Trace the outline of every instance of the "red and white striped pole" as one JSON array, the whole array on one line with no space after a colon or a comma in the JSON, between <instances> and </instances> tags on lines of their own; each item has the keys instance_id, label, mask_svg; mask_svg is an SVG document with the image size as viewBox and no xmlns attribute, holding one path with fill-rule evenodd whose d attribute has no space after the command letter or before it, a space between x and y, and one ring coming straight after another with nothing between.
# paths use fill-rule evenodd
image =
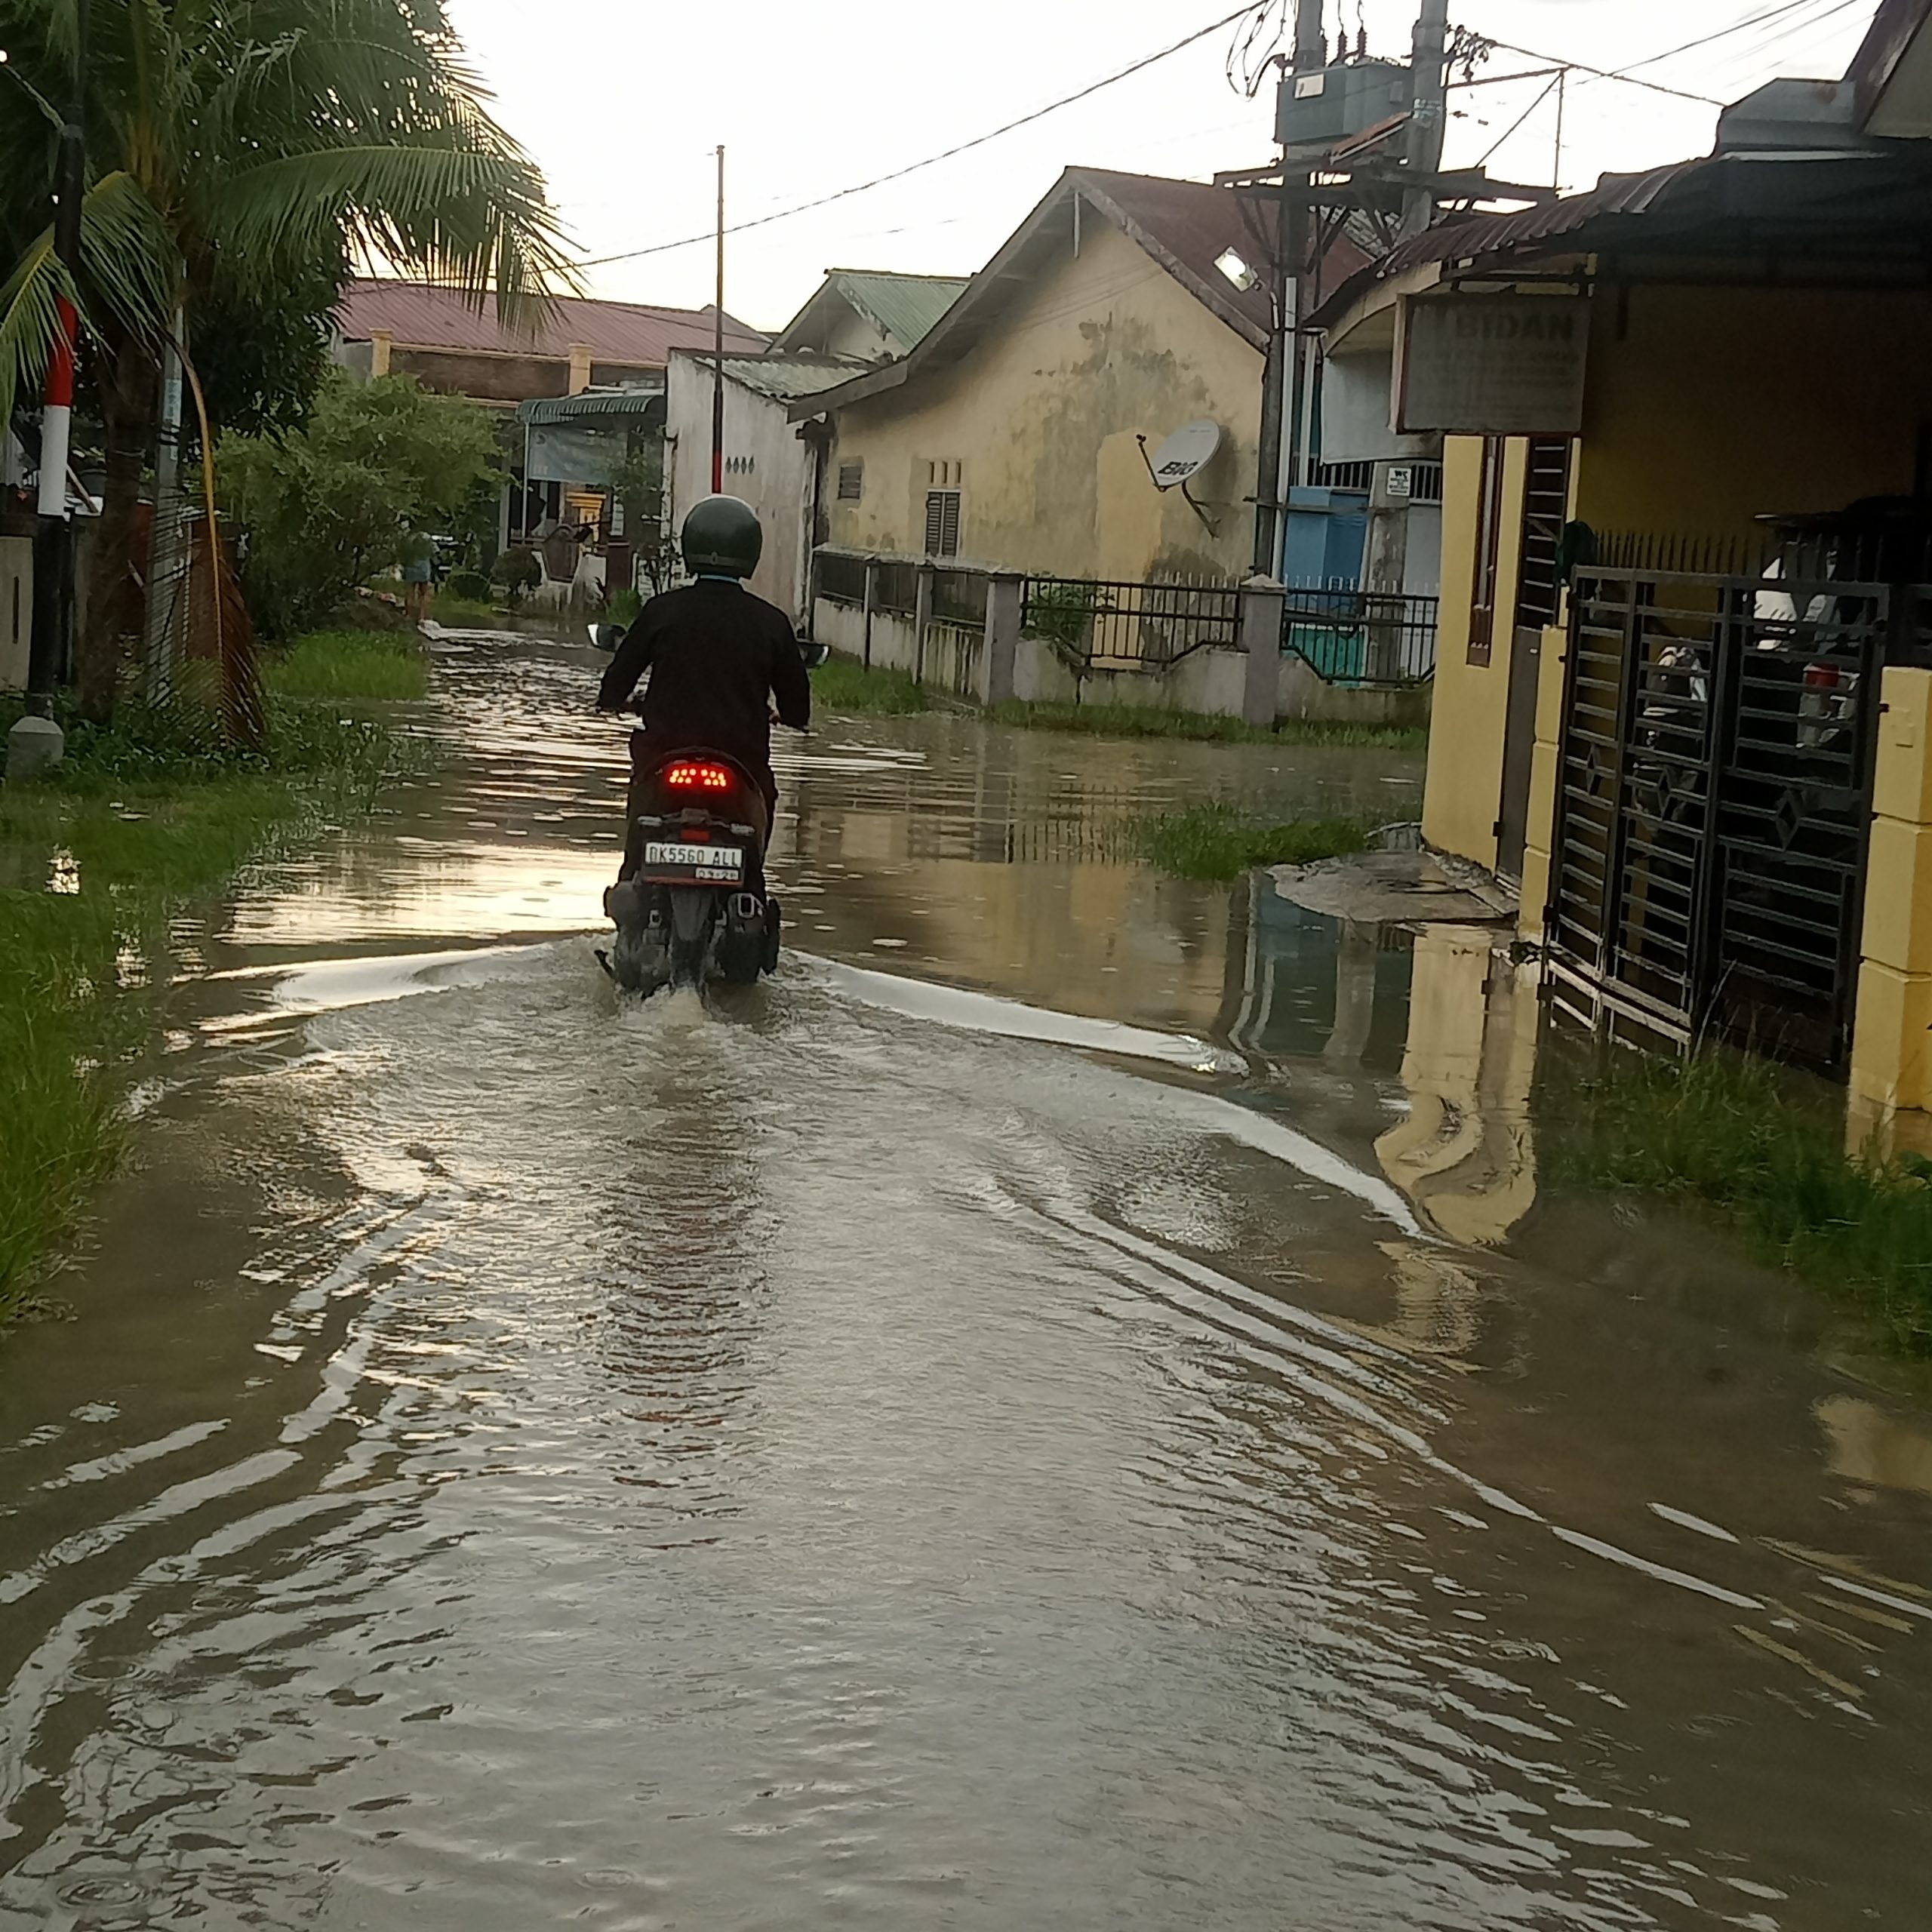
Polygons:
<instances>
[{"instance_id":1,"label":"red and white striped pole","mask_svg":"<svg viewBox=\"0 0 1932 1932\"><path fill-rule=\"evenodd\" d=\"M57 303L60 334L53 351L45 387L38 510L42 518L63 518L66 515L67 491L66 478L70 458L78 319L73 304L63 296Z\"/></svg>"}]
</instances>

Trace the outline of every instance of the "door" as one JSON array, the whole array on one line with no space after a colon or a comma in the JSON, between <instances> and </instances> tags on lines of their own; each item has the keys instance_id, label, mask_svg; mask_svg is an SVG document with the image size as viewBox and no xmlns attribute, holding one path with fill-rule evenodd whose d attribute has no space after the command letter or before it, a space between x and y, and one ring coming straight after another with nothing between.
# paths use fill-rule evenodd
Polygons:
<instances>
[{"instance_id":1,"label":"door","mask_svg":"<svg viewBox=\"0 0 1932 1932\"><path fill-rule=\"evenodd\" d=\"M1521 543L1506 703L1501 800L1497 828L1498 873L1512 880L1521 880L1527 845L1541 650L1544 629L1556 622L1563 588L1558 569L1558 557L1567 512L1572 445L1568 438L1538 438L1529 439Z\"/></svg>"}]
</instances>

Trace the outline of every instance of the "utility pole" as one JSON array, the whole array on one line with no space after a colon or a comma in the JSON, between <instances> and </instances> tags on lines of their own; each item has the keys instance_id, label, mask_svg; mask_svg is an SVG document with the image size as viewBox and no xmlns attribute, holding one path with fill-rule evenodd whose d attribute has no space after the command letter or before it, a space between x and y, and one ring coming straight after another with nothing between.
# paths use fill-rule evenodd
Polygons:
<instances>
[{"instance_id":1,"label":"utility pole","mask_svg":"<svg viewBox=\"0 0 1932 1932\"><path fill-rule=\"evenodd\" d=\"M1411 75L1411 115L1407 134L1407 158L1410 166L1422 173L1433 174L1440 170L1446 136L1446 81L1448 0L1423 0L1414 33ZM1435 196L1426 187L1411 187L1404 195L1400 238L1405 240L1426 231L1433 220L1435 208Z\"/></svg>"},{"instance_id":2,"label":"utility pole","mask_svg":"<svg viewBox=\"0 0 1932 1932\"><path fill-rule=\"evenodd\" d=\"M1308 177L1291 178L1285 148L1276 204L1275 323L1264 378L1253 568L1257 574L1272 577L1279 570L1287 512L1287 492L1297 477L1305 386L1301 326L1310 235ZM1291 63L1292 76L1319 71L1327 61L1323 0L1297 0L1295 40ZM1280 84L1285 95L1295 85L1291 75Z\"/></svg>"},{"instance_id":3,"label":"utility pole","mask_svg":"<svg viewBox=\"0 0 1932 1932\"><path fill-rule=\"evenodd\" d=\"M44 395L26 712L9 734L6 769L9 777L29 776L59 764L64 751L63 736L52 717L54 690L67 653L66 631L72 612L65 591L72 568L72 528L67 511L67 485L78 329L75 305L64 294L57 300L59 334L50 362ZM69 275L77 276L80 266L82 208L85 192L85 97L89 0L74 0L75 58L70 108L59 140L54 228L55 255Z\"/></svg>"},{"instance_id":4,"label":"utility pole","mask_svg":"<svg viewBox=\"0 0 1932 1932\"><path fill-rule=\"evenodd\" d=\"M714 321L714 371L712 447L712 494L722 494L724 482L724 423L725 403L724 374L725 197L724 186L725 147L721 143L716 149L717 178L716 278Z\"/></svg>"}]
</instances>

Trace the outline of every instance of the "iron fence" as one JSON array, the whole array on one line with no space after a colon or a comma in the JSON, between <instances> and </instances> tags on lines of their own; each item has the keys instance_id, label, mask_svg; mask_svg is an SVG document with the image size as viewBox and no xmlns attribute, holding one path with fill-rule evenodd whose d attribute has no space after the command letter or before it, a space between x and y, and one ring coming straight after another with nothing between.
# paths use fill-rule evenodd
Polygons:
<instances>
[{"instance_id":1,"label":"iron fence","mask_svg":"<svg viewBox=\"0 0 1932 1932\"><path fill-rule=\"evenodd\" d=\"M1240 644L1240 589L1232 583L1109 582L1039 577L1026 580L1022 614L1023 633L1048 641L1059 656L1081 675L1094 670L1164 672L1204 648L1236 648Z\"/></svg>"},{"instance_id":2,"label":"iron fence","mask_svg":"<svg viewBox=\"0 0 1932 1932\"><path fill-rule=\"evenodd\" d=\"M1282 648L1302 657L1324 680L1333 685L1392 688L1419 685L1433 678L1436 663L1439 598L1340 587L1289 589L1284 608Z\"/></svg>"},{"instance_id":3,"label":"iron fence","mask_svg":"<svg viewBox=\"0 0 1932 1932\"><path fill-rule=\"evenodd\" d=\"M816 552L817 595L829 602L861 608L865 601L868 562L865 558L823 548Z\"/></svg>"},{"instance_id":4,"label":"iron fence","mask_svg":"<svg viewBox=\"0 0 1932 1932\"><path fill-rule=\"evenodd\" d=\"M989 577L984 571L942 568L934 572L932 613L934 620L961 626L983 627L986 615Z\"/></svg>"},{"instance_id":5,"label":"iron fence","mask_svg":"<svg viewBox=\"0 0 1932 1932\"><path fill-rule=\"evenodd\" d=\"M1841 1069L1848 1054L1859 968L1880 675L1901 603L1887 586L1778 577L1676 574L1592 567L1578 571L1573 594L1548 928L1555 973L1601 1021L1606 1011L1631 1014L1654 1030L1684 1040L1709 1029L1826 1069Z\"/></svg>"}]
</instances>

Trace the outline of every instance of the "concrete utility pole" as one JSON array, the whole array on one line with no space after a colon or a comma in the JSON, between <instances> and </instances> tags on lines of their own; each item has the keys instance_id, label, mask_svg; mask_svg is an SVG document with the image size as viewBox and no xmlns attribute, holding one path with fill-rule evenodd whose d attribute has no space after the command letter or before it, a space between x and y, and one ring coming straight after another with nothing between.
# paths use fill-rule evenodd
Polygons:
<instances>
[{"instance_id":1,"label":"concrete utility pole","mask_svg":"<svg viewBox=\"0 0 1932 1932\"><path fill-rule=\"evenodd\" d=\"M1286 486L1295 476L1302 408L1303 361L1300 334L1310 230L1307 177L1291 180L1284 149L1282 178L1277 192L1275 325L1265 372L1253 567L1257 573L1272 577L1281 568L1281 549L1287 512ZM1327 60L1323 0L1297 0L1296 32L1291 68L1294 75L1319 71ZM1293 78L1284 79L1282 90L1293 88Z\"/></svg>"},{"instance_id":2,"label":"concrete utility pole","mask_svg":"<svg viewBox=\"0 0 1932 1932\"><path fill-rule=\"evenodd\" d=\"M724 177L725 148L721 143L716 149L718 180L717 194L716 272L714 324L714 370L712 451L712 494L723 493L725 401L724 373L725 206Z\"/></svg>"},{"instance_id":3,"label":"concrete utility pole","mask_svg":"<svg viewBox=\"0 0 1932 1932\"><path fill-rule=\"evenodd\" d=\"M1446 74L1448 0L1423 0L1414 34L1411 75L1413 92L1411 117L1407 134L1407 156L1410 167L1430 174L1440 169L1446 136ZM1414 187L1404 196L1400 238L1405 240L1425 231L1432 222L1436 205L1432 194L1425 187Z\"/></svg>"},{"instance_id":4,"label":"concrete utility pole","mask_svg":"<svg viewBox=\"0 0 1932 1932\"><path fill-rule=\"evenodd\" d=\"M65 593L72 568L72 528L67 511L67 479L78 330L75 305L63 295L57 303L60 334L48 367L42 418L26 713L9 734L6 768L8 777L29 776L59 764L64 751L63 736L52 716L54 690L67 654L66 628L72 612ZM77 275L80 266L82 211L85 189L85 119L89 0L75 0L75 61L70 109L60 137L54 229L55 254L70 275Z\"/></svg>"}]
</instances>

